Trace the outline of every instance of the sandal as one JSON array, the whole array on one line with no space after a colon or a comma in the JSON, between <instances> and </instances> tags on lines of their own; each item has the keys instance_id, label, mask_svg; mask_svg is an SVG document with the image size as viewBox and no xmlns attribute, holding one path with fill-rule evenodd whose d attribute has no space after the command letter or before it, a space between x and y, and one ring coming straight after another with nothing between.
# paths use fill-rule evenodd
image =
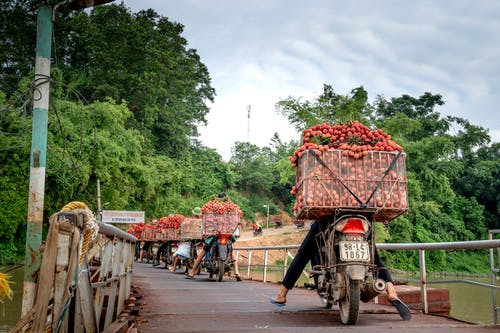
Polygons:
<instances>
[{"instance_id":1,"label":"sandal","mask_svg":"<svg viewBox=\"0 0 500 333\"><path fill-rule=\"evenodd\" d=\"M409 307L398 298L395 299L391 300L390 299L390 303L397 309L399 314L403 320L410 320L411 318L411 313Z\"/></svg>"},{"instance_id":2,"label":"sandal","mask_svg":"<svg viewBox=\"0 0 500 333\"><path fill-rule=\"evenodd\" d=\"M276 301L274 297L273 296L270 300L271 303L279 307L282 307L286 305L286 301L284 302L280 302Z\"/></svg>"},{"instance_id":3,"label":"sandal","mask_svg":"<svg viewBox=\"0 0 500 333\"><path fill-rule=\"evenodd\" d=\"M242 282L242 277L241 279L240 275L235 275L235 279L240 282L241 280Z\"/></svg>"}]
</instances>

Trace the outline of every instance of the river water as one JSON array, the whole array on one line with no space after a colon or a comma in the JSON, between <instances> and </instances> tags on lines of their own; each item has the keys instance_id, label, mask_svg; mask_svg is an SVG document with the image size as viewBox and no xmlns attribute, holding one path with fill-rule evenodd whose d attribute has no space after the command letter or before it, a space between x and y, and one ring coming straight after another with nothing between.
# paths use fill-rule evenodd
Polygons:
<instances>
[{"instance_id":1,"label":"river water","mask_svg":"<svg viewBox=\"0 0 500 333\"><path fill-rule=\"evenodd\" d=\"M430 284L429 287L444 288L449 290L451 306L451 316L461 320L474 323L492 325L493 320L492 294L491 289L462 283L448 283L444 282L437 284ZM0 333L6 333L20 320L22 300L23 278L23 268L10 270L7 274L11 275L13 283L11 287L14 293L13 300L4 300L0 305ZM468 277L448 275L446 277L438 276L430 276L427 281L436 281L462 279L490 284L490 277ZM279 282L282 278L282 270L278 271L273 271L269 270L266 278L268 282ZM251 271L252 278L258 280L262 280L263 275L262 271ZM298 282L299 286L304 284L313 282L303 275ZM245 267L241 267L240 271L244 277L247 271ZM497 292L497 305L500 306L500 292ZM9 268L0 267L0 272L4 272ZM394 279L399 279L395 275ZM497 280L497 286L500 282Z\"/></svg>"}]
</instances>

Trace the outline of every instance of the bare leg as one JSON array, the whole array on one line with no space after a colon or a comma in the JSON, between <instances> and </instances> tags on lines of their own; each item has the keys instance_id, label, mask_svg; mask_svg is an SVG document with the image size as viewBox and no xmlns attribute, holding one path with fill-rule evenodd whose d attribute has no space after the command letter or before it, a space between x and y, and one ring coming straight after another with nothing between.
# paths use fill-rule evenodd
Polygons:
<instances>
[{"instance_id":1,"label":"bare leg","mask_svg":"<svg viewBox=\"0 0 500 333\"><path fill-rule=\"evenodd\" d=\"M237 281L241 281L241 278L239 273L238 262L238 258L236 256L236 252L234 249L232 252L233 264L235 277Z\"/></svg>"},{"instance_id":2,"label":"bare leg","mask_svg":"<svg viewBox=\"0 0 500 333\"><path fill-rule=\"evenodd\" d=\"M206 253L204 250L201 250L193 265L193 268L188 273L188 277L193 278L196 273L198 268Z\"/></svg>"},{"instance_id":3,"label":"bare leg","mask_svg":"<svg viewBox=\"0 0 500 333\"><path fill-rule=\"evenodd\" d=\"M387 298L390 302L391 301L398 298L398 296L395 290L395 288L392 282L387 282L386 284L386 288Z\"/></svg>"},{"instance_id":4,"label":"bare leg","mask_svg":"<svg viewBox=\"0 0 500 333\"><path fill-rule=\"evenodd\" d=\"M289 290L289 289L282 285L281 285L277 295L274 299L275 302L278 303L286 303L286 296Z\"/></svg>"},{"instance_id":5,"label":"bare leg","mask_svg":"<svg viewBox=\"0 0 500 333\"><path fill-rule=\"evenodd\" d=\"M403 302L399 299L394 286L392 282L386 282L386 288L387 298L390 303L394 306L395 306L398 311L399 314L403 320L410 320L411 318L411 312L408 306Z\"/></svg>"},{"instance_id":6,"label":"bare leg","mask_svg":"<svg viewBox=\"0 0 500 333\"><path fill-rule=\"evenodd\" d=\"M175 272L180 260L178 256L175 256L172 266L168 269L172 272Z\"/></svg>"}]
</instances>

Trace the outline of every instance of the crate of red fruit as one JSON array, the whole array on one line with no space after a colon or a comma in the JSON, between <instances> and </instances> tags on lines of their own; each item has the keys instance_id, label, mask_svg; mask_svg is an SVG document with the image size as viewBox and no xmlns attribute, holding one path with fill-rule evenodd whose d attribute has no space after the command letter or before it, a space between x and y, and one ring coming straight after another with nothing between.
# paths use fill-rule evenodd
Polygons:
<instances>
[{"instance_id":1,"label":"crate of red fruit","mask_svg":"<svg viewBox=\"0 0 500 333\"><path fill-rule=\"evenodd\" d=\"M142 239L142 233L145 227L145 223L141 222L137 224L133 224L127 229L127 233L131 234L132 235L138 239Z\"/></svg>"},{"instance_id":2,"label":"crate of red fruit","mask_svg":"<svg viewBox=\"0 0 500 333\"><path fill-rule=\"evenodd\" d=\"M232 234L237 229L243 215L243 213L237 204L226 198L224 199L215 199L208 202L201 208L202 214L202 232L204 236L223 234Z\"/></svg>"},{"instance_id":3,"label":"crate of red fruit","mask_svg":"<svg viewBox=\"0 0 500 333\"><path fill-rule=\"evenodd\" d=\"M180 239L183 240L197 240L202 239L202 219L200 218L191 217L189 218L185 218L181 224L180 229Z\"/></svg>"},{"instance_id":4,"label":"crate of red fruit","mask_svg":"<svg viewBox=\"0 0 500 333\"><path fill-rule=\"evenodd\" d=\"M151 241L155 240L155 237L156 231L154 226L149 224L146 224L144 229L142 231L141 236L141 240L147 241Z\"/></svg>"},{"instance_id":5,"label":"crate of red fruit","mask_svg":"<svg viewBox=\"0 0 500 333\"><path fill-rule=\"evenodd\" d=\"M346 210L354 212L364 212L372 215L374 221L388 222L408 211L408 199L405 155L401 146L391 141L389 135L380 130L372 130L357 122L347 125L331 125L327 123L315 126L303 132L303 145L296 150L290 160L296 169L296 184L292 189L291 193L296 195L296 202L294 208L294 212L297 219L314 219L333 214L339 210Z\"/></svg>"},{"instance_id":6,"label":"crate of red fruit","mask_svg":"<svg viewBox=\"0 0 500 333\"><path fill-rule=\"evenodd\" d=\"M156 225L157 229L157 233L158 239L165 241L172 240L180 240L180 228L181 224L184 219L184 216L180 214L170 214L169 216L160 218Z\"/></svg>"}]
</instances>

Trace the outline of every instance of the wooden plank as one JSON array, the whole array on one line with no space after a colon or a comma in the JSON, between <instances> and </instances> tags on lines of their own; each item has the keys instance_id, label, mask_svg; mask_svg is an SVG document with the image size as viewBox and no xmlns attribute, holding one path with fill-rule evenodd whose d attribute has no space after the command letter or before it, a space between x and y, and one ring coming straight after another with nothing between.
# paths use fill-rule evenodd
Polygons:
<instances>
[{"instance_id":1,"label":"wooden plank","mask_svg":"<svg viewBox=\"0 0 500 333\"><path fill-rule=\"evenodd\" d=\"M69 263L67 271L68 271L66 278L65 284L66 288L66 292L63 303L65 306L69 307L73 295L70 294L69 291L70 286L75 286L75 273L78 261L79 255L80 230L73 226L73 233L71 241L71 246ZM63 319L60 328L60 333L66 333L69 328L69 309L64 310L64 308L60 311L65 311ZM64 314L55 312L55 315L53 321L53 331L55 331L58 323L59 317Z\"/></svg>"},{"instance_id":2,"label":"wooden plank","mask_svg":"<svg viewBox=\"0 0 500 333\"><path fill-rule=\"evenodd\" d=\"M119 282L119 288L118 301L116 315L117 317L123 310L124 305L126 298L126 275L125 275L128 258L128 253L126 244L120 241L122 250L120 252L120 260L121 264L119 270L120 279Z\"/></svg>"},{"instance_id":3,"label":"wooden plank","mask_svg":"<svg viewBox=\"0 0 500 333\"><path fill-rule=\"evenodd\" d=\"M118 281L112 281L110 287L108 301L105 321L104 328L108 327L112 323L115 309ZM112 277L117 277L119 273L120 269L120 253L122 250L122 242L117 242L114 247L112 267L113 266Z\"/></svg>"},{"instance_id":4,"label":"wooden plank","mask_svg":"<svg viewBox=\"0 0 500 333\"><path fill-rule=\"evenodd\" d=\"M111 266L113 251L113 244L109 239L105 246L101 251L100 258L101 262L98 282L102 282L106 281L108 276L109 270ZM94 306L96 313L96 317L99 322L99 324L102 317L102 313L105 296L105 291L109 286L99 286L96 290L94 301Z\"/></svg>"},{"instance_id":5,"label":"wooden plank","mask_svg":"<svg viewBox=\"0 0 500 333\"><path fill-rule=\"evenodd\" d=\"M53 287L57 254L58 236L60 223L57 220L54 214L50 219L50 226L46 241L46 245L39 274L35 309L35 316L33 324L33 332L44 332L45 330L47 319L47 315L49 302L52 298Z\"/></svg>"},{"instance_id":6,"label":"wooden plank","mask_svg":"<svg viewBox=\"0 0 500 333\"><path fill-rule=\"evenodd\" d=\"M71 234L60 232L58 240L57 250L56 269L54 285L54 315L52 319L52 327L54 328L57 324L57 322L63 310L65 300L66 300L67 287L66 283L67 279L69 263L71 252Z\"/></svg>"},{"instance_id":7,"label":"wooden plank","mask_svg":"<svg viewBox=\"0 0 500 333\"><path fill-rule=\"evenodd\" d=\"M130 327L130 325L128 321L126 320L119 320L115 321L110 325L103 331L100 333L127 333Z\"/></svg>"},{"instance_id":8,"label":"wooden plank","mask_svg":"<svg viewBox=\"0 0 500 333\"><path fill-rule=\"evenodd\" d=\"M78 286L77 291L80 297L80 303L82 314L82 318L86 333L94 333L98 331L96 318L95 317L95 312L93 304L93 294L90 282L89 272L87 266L79 272L78 282Z\"/></svg>"}]
</instances>

